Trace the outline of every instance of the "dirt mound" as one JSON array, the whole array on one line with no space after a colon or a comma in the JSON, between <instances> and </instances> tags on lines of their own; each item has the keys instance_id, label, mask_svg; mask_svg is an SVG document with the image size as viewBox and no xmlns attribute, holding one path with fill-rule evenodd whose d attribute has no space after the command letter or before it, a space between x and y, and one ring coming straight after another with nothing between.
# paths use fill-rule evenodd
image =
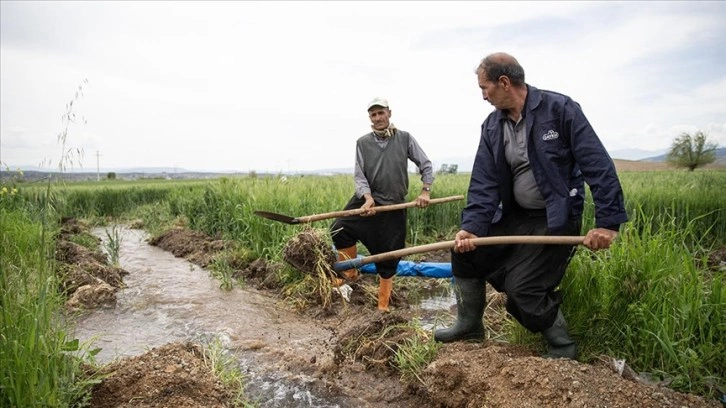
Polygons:
<instances>
[{"instance_id":1,"label":"dirt mound","mask_svg":"<svg viewBox=\"0 0 726 408\"><path fill-rule=\"evenodd\" d=\"M119 360L103 368L101 374L108 376L93 388L90 406L98 408L132 407L159 408L173 407L177 408L226 407L232 406L233 396L215 376L211 370L205 363L201 346L190 343L172 343L153 349L139 356Z\"/></svg>"},{"instance_id":2,"label":"dirt mound","mask_svg":"<svg viewBox=\"0 0 726 408\"><path fill-rule=\"evenodd\" d=\"M67 217L63 217L61 220L61 224L60 237L66 237L70 235L76 235L80 234L89 230L89 226L84 222L75 218Z\"/></svg>"},{"instance_id":3,"label":"dirt mound","mask_svg":"<svg viewBox=\"0 0 726 408\"><path fill-rule=\"evenodd\" d=\"M684 407L717 407L721 404L692 395L681 394L669 389L622 378L611 368L604 364L588 365L569 360L549 360L534 355L528 350L515 346L488 342L483 344L472 344L462 343L446 345L439 350L439 358L428 366L422 375L427 387L427 391L433 402L443 407L462 408L486 406L492 407L551 408L568 407L605 407L616 408L637 407L641 408Z\"/></svg>"},{"instance_id":4,"label":"dirt mound","mask_svg":"<svg viewBox=\"0 0 726 408\"><path fill-rule=\"evenodd\" d=\"M395 313L362 313L357 316L352 317L346 329L338 335L338 343L335 349L335 362L342 363L347 357L355 361L362 362L367 369L376 369L382 371L390 371L394 368L392 364L398 345L402 344L404 339L411 336L413 331L405 325L409 321L402 315Z\"/></svg>"},{"instance_id":5,"label":"dirt mound","mask_svg":"<svg viewBox=\"0 0 726 408\"><path fill-rule=\"evenodd\" d=\"M113 266L107 264L106 256L97 251L94 251L70 241L57 241L56 259L65 265L64 270L66 273L62 280L62 286L68 292L72 292L79 287L88 284L92 284L100 280L117 289L123 287L123 281L122 277L129 273L120 268Z\"/></svg>"},{"instance_id":6,"label":"dirt mound","mask_svg":"<svg viewBox=\"0 0 726 408\"><path fill-rule=\"evenodd\" d=\"M82 234L88 235L88 226L72 218L66 218L61 227L61 231L56 244L55 258L60 264L58 268L61 289L68 298L66 305L71 310L113 306L116 300L115 294L117 290L123 287L123 277L129 273L120 268L108 264L107 257L99 251L87 248L70 240L75 236ZM101 242L96 238L95 242Z\"/></svg>"},{"instance_id":7,"label":"dirt mound","mask_svg":"<svg viewBox=\"0 0 726 408\"><path fill-rule=\"evenodd\" d=\"M383 314L361 308L347 316L337 336L338 342L335 348L335 360L338 372L357 388L359 395L376 400L375 392L383 387L383 382L400 383L403 387L390 386L387 390L389 401L397 401L400 406L463 408L483 407L552 408L558 407L661 408L665 407L716 408L721 406L718 402L693 395L679 393L656 384L650 384L641 379L625 365L621 375L617 372L612 360L606 358L594 364L586 364L564 359L553 360L540 357L534 350L522 346L493 342L444 344L438 351L437 356L425 369L419 379L402 382L395 364L396 352L406 340L417 334L409 324L413 316L410 311ZM377 384L373 384L373 390L361 383L355 374L355 363L369 374L376 375Z\"/></svg>"},{"instance_id":8,"label":"dirt mound","mask_svg":"<svg viewBox=\"0 0 726 408\"><path fill-rule=\"evenodd\" d=\"M238 269L233 272L232 277L236 279L243 279L257 288L268 289L274 289L278 287L277 272L281 266L268 262L261 258L259 258L242 269Z\"/></svg>"},{"instance_id":9,"label":"dirt mound","mask_svg":"<svg viewBox=\"0 0 726 408\"><path fill-rule=\"evenodd\" d=\"M207 267L213 260L216 255L227 247L226 241L214 239L201 232L194 231L181 227L175 227L149 240L149 244L153 245L170 252L176 256L184 258L203 267Z\"/></svg>"}]
</instances>

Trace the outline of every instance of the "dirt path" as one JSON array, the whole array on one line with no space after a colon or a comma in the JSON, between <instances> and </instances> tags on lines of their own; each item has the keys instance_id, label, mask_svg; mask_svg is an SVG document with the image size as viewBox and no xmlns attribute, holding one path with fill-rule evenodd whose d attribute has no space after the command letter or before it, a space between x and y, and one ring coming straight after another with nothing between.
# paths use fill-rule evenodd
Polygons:
<instances>
[{"instance_id":1,"label":"dirt path","mask_svg":"<svg viewBox=\"0 0 726 408\"><path fill-rule=\"evenodd\" d=\"M284 406L397 407L598 407L722 407L717 401L680 393L638 381L636 377L617 374L608 360L592 365L563 360L546 360L536 356L534 351L511 345L492 342L477 344L460 343L444 345L436 358L424 371L419 381L403 382L391 363L393 351L407 336L406 331L385 330L418 317L419 311L398 301L399 306L392 313L382 314L375 310L375 298L361 296L346 304L338 302L328 312L312 309L300 314L284 304L274 290L265 289L265 275L274 266L258 263L245 266L240 272L264 289L249 288L242 291L249 304L250 315L236 320L250 322L246 325L230 326L230 322L220 322L230 331L232 351L249 356L251 362L278 376L300 380L327 404L314 405L304 398ZM180 342L157 347L136 357L121 359L106 368L111 375L94 389L92 407L169 407L230 406L231 395L212 375L197 345ZM225 244L181 228L169 232L153 242L161 248L204 265ZM365 276L354 293L364 294L366 285L374 285L373 276ZM257 406L271 406L262 401Z\"/></svg>"}]
</instances>

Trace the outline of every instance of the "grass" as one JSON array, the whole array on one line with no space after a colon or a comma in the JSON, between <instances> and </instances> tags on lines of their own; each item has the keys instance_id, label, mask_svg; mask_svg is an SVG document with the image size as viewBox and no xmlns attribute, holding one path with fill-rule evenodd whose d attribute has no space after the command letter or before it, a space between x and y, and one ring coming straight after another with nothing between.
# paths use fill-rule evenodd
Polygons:
<instances>
[{"instance_id":1,"label":"grass","mask_svg":"<svg viewBox=\"0 0 726 408\"><path fill-rule=\"evenodd\" d=\"M434 341L433 337L430 332L423 330L419 324L413 322L411 325L413 332L412 336L405 339L402 344L399 344L394 354L393 362L395 366L401 373L401 380L405 382L410 382L417 381L424 385L426 384L421 377L423 370L435 359L442 344Z\"/></svg>"},{"instance_id":2,"label":"grass","mask_svg":"<svg viewBox=\"0 0 726 408\"><path fill-rule=\"evenodd\" d=\"M121 244L122 239L120 231L117 225L113 225L110 229L106 227L105 232L107 239L104 243L104 249L105 249L109 259L109 263L114 266L119 266L119 255Z\"/></svg>"},{"instance_id":3,"label":"grass","mask_svg":"<svg viewBox=\"0 0 726 408\"><path fill-rule=\"evenodd\" d=\"M622 172L621 177L630 222L625 225L621 237L611 250L593 253L583 248L578 251L562 284L565 299L564 308L574 336L579 340L585 360L603 354L624 358L636 371L647 372L667 380L677 390L713 396L725 380L726 343L724 339L726 302L723 275L708 271L704 260L709 251L726 245L726 196L721 192L726 184L726 171L700 170L692 173L672 171ZM16 214L26 214L24 222L39 228L29 220L48 204L58 207L58 215L105 220L107 216L119 221L140 217L149 230L162 230L170 225L179 224L228 240L269 261L282 263L281 255L284 245L301 228L254 216L255 209L297 216L314 214L341 209L352 193L353 185L351 176L297 176L282 184L275 178L257 177L194 181L153 181L70 184L49 195L39 187L21 186L15 194L4 196L1 207ZM452 238L465 201L408 211L408 247ZM4 288L9 270L28 279L39 268L49 271L50 248L2 259ZM321 289L304 280L314 278L286 267L278 273L289 297L299 299ZM439 175L435 188L435 197L466 194L468 175ZM509 340L516 342L540 345L541 340L511 323L506 326ZM405 345L411 350L409 358L427 354L424 340ZM584 230L591 228L594 206L589 198L585 206ZM52 301L50 285L43 291L40 282L33 282L31 293L45 293L44 302ZM3 224L3 240L13 243L7 248L3 247L4 255L23 240L7 234ZM231 266L229 259L218 262L223 284ZM55 333L48 323L35 329L28 326L21 329ZM420 187L412 178L410 200ZM325 231L330 222L322 221L315 225ZM50 312L38 310L41 316Z\"/></svg>"},{"instance_id":4,"label":"grass","mask_svg":"<svg viewBox=\"0 0 726 408\"><path fill-rule=\"evenodd\" d=\"M72 337L70 327L57 318L65 300L60 296L53 261L53 237L56 231L48 231L30 214L3 208L0 202L0 305L0 393L0 406L24 407L37 406L68 406L81 403L87 399L90 386L97 380L86 375L82 369L84 361L92 357L95 352L87 350Z\"/></svg>"},{"instance_id":5,"label":"grass","mask_svg":"<svg viewBox=\"0 0 726 408\"><path fill-rule=\"evenodd\" d=\"M99 241L98 238L87 232L81 232L83 233L70 235L68 238L69 241L75 243L84 247L91 250L97 250Z\"/></svg>"},{"instance_id":6,"label":"grass","mask_svg":"<svg viewBox=\"0 0 726 408\"><path fill-rule=\"evenodd\" d=\"M224 384L227 389L231 390L234 394L231 406L243 408L254 408L255 405L249 402L245 395L246 376L242 373L234 356L229 353L220 339L218 337L205 345L203 353L205 363L213 372L216 377Z\"/></svg>"}]
</instances>

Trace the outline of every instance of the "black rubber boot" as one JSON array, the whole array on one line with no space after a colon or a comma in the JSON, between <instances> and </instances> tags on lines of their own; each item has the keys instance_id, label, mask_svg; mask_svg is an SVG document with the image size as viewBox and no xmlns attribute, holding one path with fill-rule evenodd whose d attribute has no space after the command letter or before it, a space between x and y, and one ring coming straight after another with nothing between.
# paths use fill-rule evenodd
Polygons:
<instances>
[{"instance_id":1,"label":"black rubber boot","mask_svg":"<svg viewBox=\"0 0 726 408\"><path fill-rule=\"evenodd\" d=\"M453 326L445 329L436 330L434 334L435 341L446 343L457 341L470 340L483 340L485 336L484 326L482 321L484 311L486 294L485 293L485 287L486 281L482 279L462 278L456 277L454 280L457 303L457 320Z\"/></svg>"},{"instance_id":2,"label":"black rubber boot","mask_svg":"<svg viewBox=\"0 0 726 408\"><path fill-rule=\"evenodd\" d=\"M544 330L542 333L548 345L548 352L543 356L546 358L566 358L574 360L577 358L577 347L575 341L569 337L568 326L562 313L559 309L554 324L549 328Z\"/></svg>"}]
</instances>

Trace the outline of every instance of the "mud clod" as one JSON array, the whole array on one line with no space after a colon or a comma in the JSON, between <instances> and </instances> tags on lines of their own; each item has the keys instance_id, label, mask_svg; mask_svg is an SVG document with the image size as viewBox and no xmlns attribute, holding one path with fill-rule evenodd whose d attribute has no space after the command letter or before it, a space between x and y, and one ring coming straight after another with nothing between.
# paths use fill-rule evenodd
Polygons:
<instances>
[{"instance_id":1,"label":"mud clod","mask_svg":"<svg viewBox=\"0 0 726 408\"><path fill-rule=\"evenodd\" d=\"M330 244L326 241L324 233L320 230L314 229L306 229L289 240L283 251L283 259L290 264L301 271L311 273L316 273L320 270L329 271L332 273L332 266L336 262L337 257Z\"/></svg>"}]
</instances>

